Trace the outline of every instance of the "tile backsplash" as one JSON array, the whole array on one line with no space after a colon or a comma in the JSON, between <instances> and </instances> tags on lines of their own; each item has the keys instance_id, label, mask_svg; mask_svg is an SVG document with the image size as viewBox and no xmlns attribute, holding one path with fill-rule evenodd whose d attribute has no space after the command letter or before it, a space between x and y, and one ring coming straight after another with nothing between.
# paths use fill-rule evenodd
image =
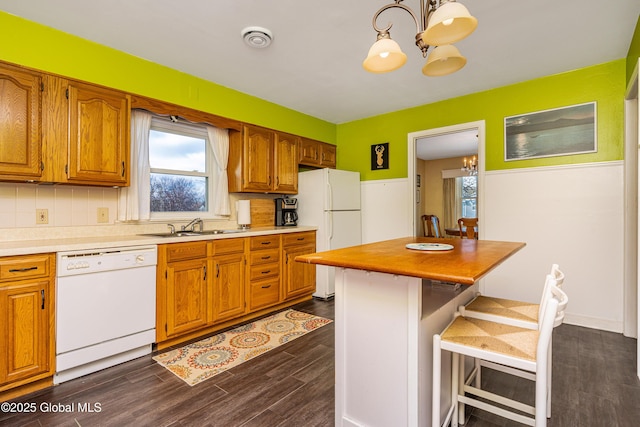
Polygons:
<instances>
[{"instance_id":1,"label":"tile backsplash","mask_svg":"<svg viewBox=\"0 0 640 427\"><path fill-rule=\"evenodd\" d=\"M167 231L166 222L119 223L117 219L119 190L117 188L40 184L0 183L0 242L5 241L51 239L74 237L114 236ZM257 199L272 199L273 195L258 195L230 194L232 214L228 219L205 220L205 229L214 228L233 228L237 227L235 207L235 200L248 198ZM46 210L46 225L38 221L40 210ZM182 221L170 221L177 226L182 225Z\"/></svg>"},{"instance_id":2,"label":"tile backsplash","mask_svg":"<svg viewBox=\"0 0 640 427\"><path fill-rule=\"evenodd\" d=\"M23 184L0 183L0 228L62 227L77 226L93 226L109 224L114 224L117 215L118 189L93 187L45 185ZM43 209L47 211L47 224L38 223L37 212ZM107 217L98 222L98 208L106 208L108 212Z\"/></svg>"}]
</instances>

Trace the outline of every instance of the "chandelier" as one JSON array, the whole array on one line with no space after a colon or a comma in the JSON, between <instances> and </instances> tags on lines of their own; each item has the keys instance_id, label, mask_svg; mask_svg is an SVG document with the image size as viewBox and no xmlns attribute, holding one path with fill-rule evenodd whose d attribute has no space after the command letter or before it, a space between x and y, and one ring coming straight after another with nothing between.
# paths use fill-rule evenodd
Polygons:
<instances>
[{"instance_id":1,"label":"chandelier","mask_svg":"<svg viewBox=\"0 0 640 427\"><path fill-rule=\"evenodd\" d=\"M463 166L460 170L465 171L471 176L477 175L478 172L477 167L477 163L476 158L474 155L473 157L468 163L466 158L463 159Z\"/></svg>"},{"instance_id":2,"label":"chandelier","mask_svg":"<svg viewBox=\"0 0 640 427\"><path fill-rule=\"evenodd\" d=\"M384 6L375 13L372 21L373 27L377 32L377 40L370 49L368 55L362 64L365 70L374 73L384 73L398 69L406 63L407 57L402 51L398 43L391 39L389 31L392 26L391 22L384 28L377 27L377 19L382 12L392 8L399 8L409 13L415 21L417 33L414 41L426 59L430 46L435 46L422 69L422 73L427 76L442 76L456 72L466 64L466 59L452 43L462 40L472 33L477 26L477 19L471 15L465 6L453 0L420 0L420 13L419 17L408 7L400 3L404 0L394 0L394 2Z\"/></svg>"}]
</instances>

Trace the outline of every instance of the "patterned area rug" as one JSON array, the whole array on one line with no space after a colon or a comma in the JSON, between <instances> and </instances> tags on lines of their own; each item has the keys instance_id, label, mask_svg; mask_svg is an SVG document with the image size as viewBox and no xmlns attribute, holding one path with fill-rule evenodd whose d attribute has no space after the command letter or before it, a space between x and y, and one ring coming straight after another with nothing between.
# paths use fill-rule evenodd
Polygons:
<instances>
[{"instance_id":1,"label":"patterned area rug","mask_svg":"<svg viewBox=\"0 0 640 427\"><path fill-rule=\"evenodd\" d=\"M229 369L332 322L332 320L289 309L279 313L219 334L181 348L157 355L153 359L190 385L195 385L224 371Z\"/></svg>"}]
</instances>

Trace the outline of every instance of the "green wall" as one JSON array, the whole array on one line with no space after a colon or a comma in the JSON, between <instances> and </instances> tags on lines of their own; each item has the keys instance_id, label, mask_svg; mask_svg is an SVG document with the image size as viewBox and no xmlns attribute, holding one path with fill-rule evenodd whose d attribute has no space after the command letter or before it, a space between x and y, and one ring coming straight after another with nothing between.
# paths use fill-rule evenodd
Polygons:
<instances>
[{"instance_id":1,"label":"green wall","mask_svg":"<svg viewBox=\"0 0 640 427\"><path fill-rule=\"evenodd\" d=\"M363 180L402 178L407 176L407 133L481 120L486 120L486 170L496 170L618 160L623 159L623 102L625 90L625 59L615 61L460 97L338 125L337 133L338 145L338 168L360 171ZM504 118L515 115L583 103L597 101L597 153L504 162ZM371 145L389 141L389 169L371 171L370 150Z\"/></svg>"},{"instance_id":2,"label":"green wall","mask_svg":"<svg viewBox=\"0 0 640 427\"><path fill-rule=\"evenodd\" d=\"M338 125L333 124L198 78L14 16L0 11L0 30L5 40L12 40L0 46L0 60L103 85L193 108L226 117L304 136L338 145L338 168L360 171L363 181L407 177L407 133L480 120L486 120L486 170L494 170L549 165L620 160L623 155L623 103L627 63L624 59L530 81ZM598 153L509 162L503 162L503 117L576 104L597 101ZM381 142L389 142L390 169L370 171L370 146ZM637 27L629 54L640 50L640 35Z\"/></svg>"},{"instance_id":3,"label":"green wall","mask_svg":"<svg viewBox=\"0 0 640 427\"><path fill-rule=\"evenodd\" d=\"M184 106L226 117L331 143L336 143L335 125L330 123L260 99L139 58L0 11L0 33L4 41L0 49L0 60L110 87Z\"/></svg>"},{"instance_id":4,"label":"green wall","mask_svg":"<svg viewBox=\"0 0 640 427\"><path fill-rule=\"evenodd\" d=\"M626 69L626 81L629 82L640 57L640 16L639 16L631 42L627 56Z\"/></svg>"}]
</instances>

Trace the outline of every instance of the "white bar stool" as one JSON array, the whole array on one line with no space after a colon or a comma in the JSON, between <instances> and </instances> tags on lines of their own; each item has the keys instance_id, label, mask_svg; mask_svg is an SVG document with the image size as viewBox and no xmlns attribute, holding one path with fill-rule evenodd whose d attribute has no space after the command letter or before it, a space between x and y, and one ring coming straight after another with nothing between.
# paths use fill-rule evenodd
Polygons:
<instances>
[{"instance_id":1,"label":"white bar stool","mask_svg":"<svg viewBox=\"0 0 640 427\"><path fill-rule=\"evenodd\" d=\"M441 351L446 350L452 352L452 404L447 414L444 425L451 421L452 427L464 422L464 405L470 405L521 423L538 427L546 426L547 418L547 380L548 376L547 367L550 362L548 349L551 344L551 335L554 327L562 323L568 298L564 292L556 286L555 281L550 275L546 278L550 282L549 291L552 295L546 303L537 330L477 319L461 317L458 312L453 322L439 335L434 335L433 358L432 427L440 427L440 393ZM529 378L535 381L535 407L469 385L476 373L472 372L465 382L464 356L469 356L503 366L505 372L521 376L519 371L525 371L532 374ZM471 397L469 394L515 409L518 413Z\"/></svg>"},{"instance_id":2,"label":"white bar stool","mask_svg":"<svg viewBox=\"0 0 640 427\"><path fill-rule=\"evenodd\" d=\"M548 292L549 280L545 280L545 284L539 304L525 302L514 300L491 297L478 294L474 299L464 306L459 307L460 314L465 317L492 321L530 329L538 329L538 320L541 316L545 304L552 295ZM475 381L476 387L480 387L481 381L481 367L483 366L502 371L500 367L487 362L476 359L476 374ZM553 264L550 275L556 281L555 286L562 287L565 276L557 264ZM547 417L551 417L551 406L550 401L552 383L551 379L552 363L548 364L548 379L547 384L549 389L547 407ZM552 345L550 345L548 359L552 361ZM523 374L523 378L529 378L528 374Z\"/></svg>"},{"instance_id":3,"label":"white bar stool","mask_svg":"<svg viewBox=\"0 0 640 427\"><path fill-rule=\"evenodd\" d=\"M469 317L503 323L507 323L516 326L532 329L538 329L538 320L541 315L544 308L545 300L548 296L546 289L548 282L545 282L545 287L541 295L541 299L539 304L526 302L515 300L492 297L478 294L475 298L464 306L459 308L460 314L465 317ZM558 264L553 264L550 275L556 282L556 286L561 288L564 282L565 275L559 268Z\"/></svg>"}]
</instances>

